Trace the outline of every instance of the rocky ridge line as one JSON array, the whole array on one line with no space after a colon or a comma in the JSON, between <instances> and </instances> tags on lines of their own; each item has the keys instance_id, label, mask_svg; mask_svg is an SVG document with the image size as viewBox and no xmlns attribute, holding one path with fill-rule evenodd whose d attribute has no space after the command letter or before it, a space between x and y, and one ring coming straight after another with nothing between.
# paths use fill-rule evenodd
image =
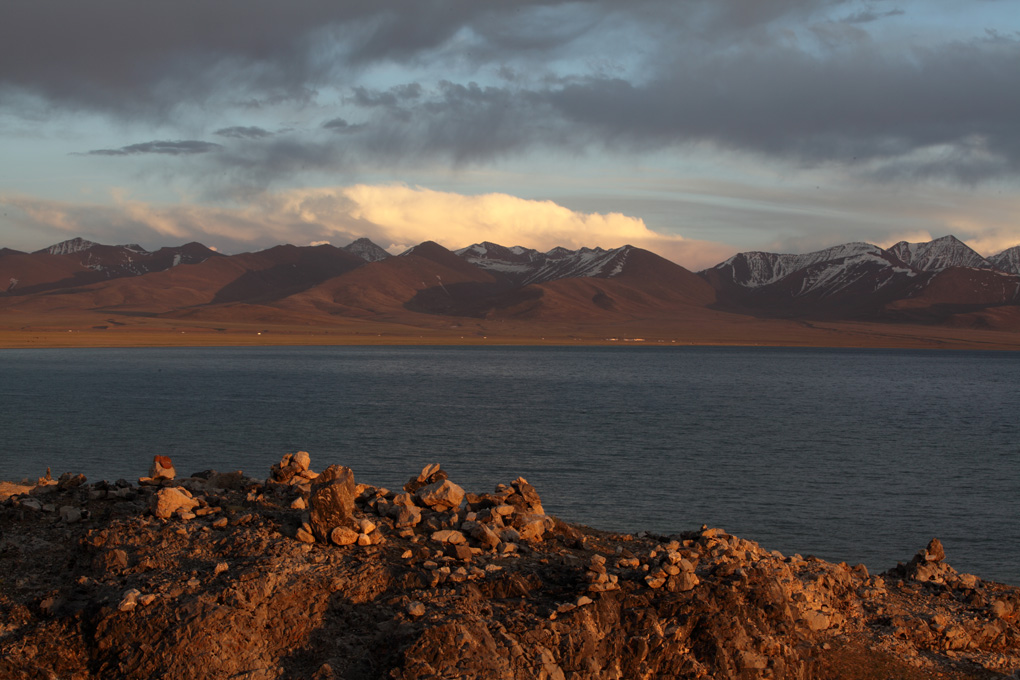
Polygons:
<instances>
[{"instance_id":1,"label":"rocky ridge line","mask_svg":"<svg viewBox=\"0 0 1020 680\"><path fill-rule=\"evenodd\" d=\"M23 485L0 484L0 574L0 678L394 678L523 678L589 680L609 678L1003 678L1020 670L1020 590L954 571L936 539L909 561L879 576L860 566L780 554L712 527L670 536L612 534L564 523L546 514L537 491L523 477L481 495L464 491L436 464L427 466L398 492L355 482L351 469L335 464L316 474L305 451L285 456L265 480L209 470L180 480L169 459L157 456L147 478L90 484L79 474Z\"/></svg>"}]
</instances>

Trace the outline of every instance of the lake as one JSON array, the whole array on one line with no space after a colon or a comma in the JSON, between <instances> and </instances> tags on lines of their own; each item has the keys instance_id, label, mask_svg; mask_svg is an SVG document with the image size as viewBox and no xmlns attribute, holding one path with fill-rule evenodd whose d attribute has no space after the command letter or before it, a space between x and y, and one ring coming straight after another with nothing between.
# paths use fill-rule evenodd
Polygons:
<instances>
[{"instance_id":1,"label":"lake","mask_svg":"<svg viewBox=\"0 0 1020 680\"><path fill-rule=\"evenodd\" d=\"M522 475L538 489L547 511L569 521L610 530L676 533L709 524L783 552L858 563L880 572L908 559L934 536L943 540L950 565L989 579L1020 585L1020 417L1020 354L995 352L750 348L333 347L279 348L3 350L0 354L0 478L17 480L66 471L83 472L91 481L144 476L155 453L171 456L180 475L212 468L263 478L285 452L308 450L316 471L336 462L352 467L356 480L397 489L428 462L441 462L453 481L477 493Z\"/></svg>"}]
</instances>

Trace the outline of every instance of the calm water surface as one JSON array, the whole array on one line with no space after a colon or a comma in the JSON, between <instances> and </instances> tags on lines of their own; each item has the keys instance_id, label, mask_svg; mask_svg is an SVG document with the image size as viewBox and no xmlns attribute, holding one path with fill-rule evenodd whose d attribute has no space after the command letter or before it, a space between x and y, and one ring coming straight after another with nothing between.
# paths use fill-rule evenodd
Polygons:
<instances>
[{"instance_id":1,"label":"calm water surface","mask_svg":"<svg viewBox=\"0 0 1020 680\"><path fill-rule=\"evenodd\" d=\"M38 477L44 470L84 472L92 481L143 476L154 454L171 455L179 473L240 469L262 478L285 451L308 450L317 471L334 462L351 466L358 480L397 489L426 463L437 461L467 490L484 491L522 475L538 488L547 510L565 519L611 530L677 532L708 524L782 551L865 564L881 571L908 559L934 535L943 540L952 566L990 578L1020 585L1020 427L1017 416L1020 355L1008 353L719 348L286 348L9 350L0 352L0 478Z\"/></svg>"}]
</instances>

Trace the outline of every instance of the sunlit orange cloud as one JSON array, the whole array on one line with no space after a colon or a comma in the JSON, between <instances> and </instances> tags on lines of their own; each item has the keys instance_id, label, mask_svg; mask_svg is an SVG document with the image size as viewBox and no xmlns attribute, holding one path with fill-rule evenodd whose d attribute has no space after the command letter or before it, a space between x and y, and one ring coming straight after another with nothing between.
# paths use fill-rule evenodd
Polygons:
<instances>
[{"instance_id":1,"label":"sunlit orange cloud","mask_svg":"<svg viewBox=\"0 0 1020 680\"><path fill-rule=\"evenodd\" d=\"M902 241L910 243L919 243L931 241L933 237L929 231L917 230L918 231L900 232L891 234L888 238L875 242L874 245L883 248L888 248Z\"/></svg>"},{"instance_id":2,"label":"sunlit orange cloud","mask_svg":"<svg viewBox=\"0 0 1020 680\"><path fill-rule=\"evenodd\" d=\"M677 235L657 233L648 228L642 219L617 213L585 213L574 211L550 201L529 200L505 194L495 193L474 196L401 185L357 185L344 189L343 194L353 204L349 211L352 217L377 227L380 237L393 243L414 244L426 240L434 240L449 248L459 248L484 240L508 246L518 245L545 251L558 246L570 248L593 247L613 248L628 244L650 250L690 268L702 268L713 265L733 254L733 248L717 243L689 240Z\"/></svg>"}]
</instances>

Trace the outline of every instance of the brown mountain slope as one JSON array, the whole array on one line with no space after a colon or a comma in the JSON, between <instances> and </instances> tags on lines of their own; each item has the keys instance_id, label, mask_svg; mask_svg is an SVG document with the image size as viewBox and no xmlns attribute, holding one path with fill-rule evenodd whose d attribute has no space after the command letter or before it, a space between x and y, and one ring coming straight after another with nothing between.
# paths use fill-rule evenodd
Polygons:
<instances>
[{"instance_id":1,"label":"brown mountain slope","mask_svg":"<svg viewBox=\"0 0 1020 680\"><path fill-rule=\"evenodd\" d=\"M449 251L436 244L423 244L404 255L366 264L359 268L279 301L276 306L282 309L295 310L313 309L333 315L346 315L363 318L379 315L388 318L410 312L443 314L450 313L450 301L458 299L457 294L472 290L490 288L498 285L492 275L462 260Z\"/></svg>"},{"instance_id":2,"label":"brown mountain slope","mask_svg":"<svg viewBox=\"0 0 1020 680\"><path fill-rule=\"evenodd\" d=\"M884 316L890 320L920 323L943 323L953 326L969 326L1010 330L1020 330L1020 310L1017 306L1020 301L1020 276L992 270L957 267L952 267L939 272L913 291L908 296L890 303L884 307Z\"/></svg>"},{"instance_id":3,"label":"brown mountain slope","mask_svg":"<svg viewBox=\"0 0 1020 680\"><path fill-rule=\"evenodd\" d=\"M0 251L0 281L8 281L4 288L8 294L23 295L51 290L72 288L124 277L135 277L185 264L195 264L220 255L201 244L194 242L175 247L165 247L151 253L137 246L110 246L91 243L87 248L67 252L59 251L59 245L29 254L6 250Z\"/></svg>"},{"instance_id":4,"label":"brown mountain slope","mask_svg":"<svg viewBox=\"0 0 1020 680\"><path fill-rule=\"evenodd\" d=\"M124 277L85 286L16 298L0 298L0 306L28 311L81 310L89 309L156 314L202 305L241 302L257 303L271 301L308 288L316 284L365 264L360 258L332 246L300 247L286 245L259 252L211 258L197 264L179 266L138 276Z\"/></svg>"},{"instance_id":5,"label":"brown mountain slope","mask_svg":"<svg viewBox=\"0 0 1020 680\"><path fill-rule=\"evenodd\" d=\"M715 302L716 296L714 288L700 276L662 257L644 249L632 248L629 252L620 274L613 279L640 287L649 294L660 294L667 298L678 302L682 301L696 305L709 305Z\"/></svg>"},{"instance_id":6,"label":"brown mountain slope","mask_svg":"<svg viewBox=\"0 0 1020 680\"><path fill-rule=\"evenodd\" d=\"M410 306L418 309L479 318L589 323L644 318L660 315L668 317L705 307L715 301L715 292L704 279L678 265L645 250L628 247L620 253L610 275L595 277L562 278L522 287L502 286L447 286L443 289L429 289L418 294Z\"/></svg>"},{"instance_id":7,"label":"brown mountain slope","mask_svg":"<svg viewBox=\"0 0 1020 680\"><path fill-rule=\"evenodd\" d=\"M61 281L70 281L78 278L86 284L95 273L74 260L63 256L46 253L26 253L5 248L0 251L0 290L13 294L20 294L40 289L45 286Z\"/></svg>"}]
</instances>

